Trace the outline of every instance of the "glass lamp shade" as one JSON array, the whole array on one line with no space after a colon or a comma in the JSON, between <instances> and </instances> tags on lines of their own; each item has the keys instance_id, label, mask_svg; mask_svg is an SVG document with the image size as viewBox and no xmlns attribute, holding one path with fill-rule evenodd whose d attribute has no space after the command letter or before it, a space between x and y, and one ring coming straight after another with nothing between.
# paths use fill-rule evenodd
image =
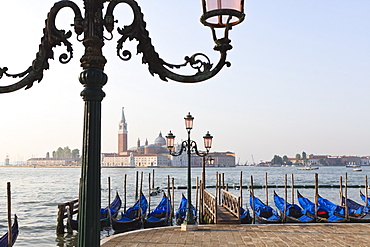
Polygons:
<instances>
[{"instance_id":1,"label":"glass lamp shade","mask_svg":"<svg viewBox=\"0 0 370 247\"><path fill-rule=\"evenodd\" d=\"M210 135L208 130L207 133L204 137L203 135L204 141L204 145L207 150L209 150L211 148L212 144L212 140L213 136Z\"/></svg>"},{"instance_id":2,"label":"glass lamp shade","mask_svg":"<svg viewBox=\"0 0 370 247\"><path fill-rule=\"evenodd\" d=\"M187 116L183 119L185 119L185 125L187 130L191 130L193 127L193 121L194 117L192 117L192 114L191 116L190 111Z\"/></svg>"},{"instance_id":3,"label":"glass lamp shade","mask_svg":"<svg viewBox=\"0 0 370 247\"><path fill-rule=\"evenodd\" d=\"M173 135L171 131L167 134L166 138L167 148L170 150L172 150L174 146L174 142L175 136Z\"/></svg>"},{"instance_id":4,"label":"glass lamp shade","mask_svg":"<svg viewBox=\"0 0 370 247\"><path fill-rule=\"evenodd\" d=\"M204 25L216 28L222 28L228 25L234 26L240 23L244 20L245 16L244 11L244 0L201 0L202 4L203 12L201 19L201 21Z\"/></svg>"},{"instance_id":5,"label":"glass lamp shade","mask_svg":"<svg viewBox=\"0 0 370 247\"><path fill-rule=\"evenodd\" d=\"M210 165L214 165L215 159L210 157L208 161Z\"/></svg>"}]
</instances>

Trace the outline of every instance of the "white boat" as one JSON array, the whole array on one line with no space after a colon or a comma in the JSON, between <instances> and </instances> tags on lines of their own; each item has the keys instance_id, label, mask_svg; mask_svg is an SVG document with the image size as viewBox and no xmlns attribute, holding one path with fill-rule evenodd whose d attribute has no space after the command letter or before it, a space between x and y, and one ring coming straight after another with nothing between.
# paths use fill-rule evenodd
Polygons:
<instances>
[{"instance_id":1,"label":"white boat","mask_svg":"<svg viewBox=\"0 0 370 247\"><path fill-rule=\"evenodd\" d=\"M318 167L304 166L305 167L297 168L297 170L315 170L320 169Z\"/></svg>"},{"instance_id":2,"label":"white boat","mask_svg":"<svg viewBox=\"0 0 370 247\"><path fill-rule=\"evenodd\" d=\"M358 172L363 170L360 168L356 168L352 170L355 172Z\"/></svg>"},{"instance_id":3,"label":"white boat","mask_svg":"<svg viewBox=\"0 0 370 247\"><path fill-rule=\"evenodd\" d=\"M349 164L351 165L346 165L347 169L348 168L361 167L361 165L353 164Z\"/></svg>"}]
</instances>

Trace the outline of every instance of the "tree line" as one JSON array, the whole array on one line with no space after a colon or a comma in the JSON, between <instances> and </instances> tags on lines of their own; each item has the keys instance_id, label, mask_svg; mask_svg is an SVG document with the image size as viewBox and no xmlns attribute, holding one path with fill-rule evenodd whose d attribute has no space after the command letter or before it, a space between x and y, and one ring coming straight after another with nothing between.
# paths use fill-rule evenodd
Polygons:
<instances>
[{"instance_id":1,"label":"tree line","mask_svg":"<svg viewBox=\"0 0 370 247\"><path fill-rule=\"evenodd\" d=\"M72 159L79 160L80 158L80 153L79 149L75 149L71 150L68 146L63 148L61 147L60 147L56 150L52 152L52 158L59 159ZM48 151L46 154L46 158L50 158L50 154Z\"/></svg>"},{"instance_id":2,"label":"tree line","mask_svg":"<svg viewBox=\"0 0 370 247\"><path fill-rule=\"evenodd\" d=\"M285 156L281 157L278 155L274 155L273 159L271 161L272 164L283 165L291 165L294 163L286 156L288 155L283 155ZM307 160L307 156L306 152L302 152L302 154L297 153L295 156L295 160L294 164L298 164L301 163L305 164Z\"/></svg>"}]
</instances>

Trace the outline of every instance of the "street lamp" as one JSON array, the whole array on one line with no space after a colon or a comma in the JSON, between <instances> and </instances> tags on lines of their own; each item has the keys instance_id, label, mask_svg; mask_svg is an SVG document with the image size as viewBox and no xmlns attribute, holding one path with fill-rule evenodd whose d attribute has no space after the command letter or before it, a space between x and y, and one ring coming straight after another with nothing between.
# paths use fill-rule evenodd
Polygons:
<instances>
[{"instance_id":1,"label":"street lamp","mask_svg":"<svg viewBox=\"0 0 370 247\"><path fill-rule=\"evenodd\" d=\"M187 140L183 141L180 146L180 150L174 150L174 141L175 137L171 131L170 131L166 137L167 146L169 150L170 155L175 156L179 156L185 151L187 152L188 164L188 174L187 178L188 182L187 189L187 209L186 218L184 222L181 226L181 230L196 230L197 228L191 208L192 203L191 202L191 155L192 151L196 153L199 156L204 158L208 153L212 145L212 140L213 136L211 136L208 131L203 137L206 150L205 152L200 152L197 147L197 143L190 139L190 135L193 125L193 121L194 117L189 113L185 118L185 125L188 135Z\"/></svg>"},{"instance_id":2,"label":"street lamp","mask_svg":"<svg viewBox=\"0 0 370 247\"><path fill-rule=\"evenodd\" d=\"M100 211L101 196L100 192L101 164L100 156L101 152L101 102L105 96L103 88L108 78L104 72L104 68L107 61L102 52L105 40L111 40L104 37L112 37L116 21L113 14L115 7L121 3L129 5L133 13L133 19L132 24L116 29L121 36L117 42L117 54L122 60L127 61L132 57L131 52L123 48L123 43L128 40L138 40L137 52L143 55L142 62L148 65L149 72L153 75L157 74L164 82L169 79L180 82L189 83L204 81L216 75L225 65L229 68L230 64L226 59L226 52L232 48L228 35L230 28L243 21L245 16L243 12L243 0L202 0L203 14L201 18L202 23L211 28L215 45L214 49L220 53L220 59L214 67L207 55L200 53L185 57L185 63L176 65L165 62L155 50L148 33L141 9L136 0L83 0L85 14L81 15L81 10L75 2L64 0L55 3L48 14L36 58L26 70L20 73L9 73L7 67L0 67L0 79L4 76L20 79L16 83L0 87L0 93L9 93L23 88L28 89L32 87L35 81L42 81L44 70L49 69L49 60L54 58L53 50L56 46L65 45L67 52L59 55L59 61L64 64L69 62L73 56L73 49L69 39L73 32L56 29L55 21L59 11L65 8L71 8L74 14L74 21L72 25L77 36L77 40L82 42L86 50L80 61L83 69L78 78L84 88L81 95L85 103L84 116L81 177L79 211L78 247L98 247L100 242ZM191 75L180 75L171 70L189 66L196 71ZM221 39L216 37L215 28L224 28L224 35ZM102 10L106 7L104 16ZM108 32L108 35L104 35L104 31Z\"/></svg>"}]
</instances>

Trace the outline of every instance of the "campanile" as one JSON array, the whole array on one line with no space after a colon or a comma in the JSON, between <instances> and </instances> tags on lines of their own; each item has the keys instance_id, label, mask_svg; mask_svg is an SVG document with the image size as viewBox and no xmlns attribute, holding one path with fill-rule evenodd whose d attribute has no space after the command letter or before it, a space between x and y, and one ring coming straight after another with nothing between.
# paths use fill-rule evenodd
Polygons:
<instances>
[{"instance_id":1,"label":"campanile","mask_svg":"<svg viewBox=\"0 0 370 247\"><path fill-rule=\"evenodd\" d=\"M124 108L122 106L122 114L121 119L119 123L118 138L118 154L124 154L124 152L127 152L128 145L127 134L128 133L127 128L127 124L125 118L124 112Z\"/></svg>"}]
</instances>

